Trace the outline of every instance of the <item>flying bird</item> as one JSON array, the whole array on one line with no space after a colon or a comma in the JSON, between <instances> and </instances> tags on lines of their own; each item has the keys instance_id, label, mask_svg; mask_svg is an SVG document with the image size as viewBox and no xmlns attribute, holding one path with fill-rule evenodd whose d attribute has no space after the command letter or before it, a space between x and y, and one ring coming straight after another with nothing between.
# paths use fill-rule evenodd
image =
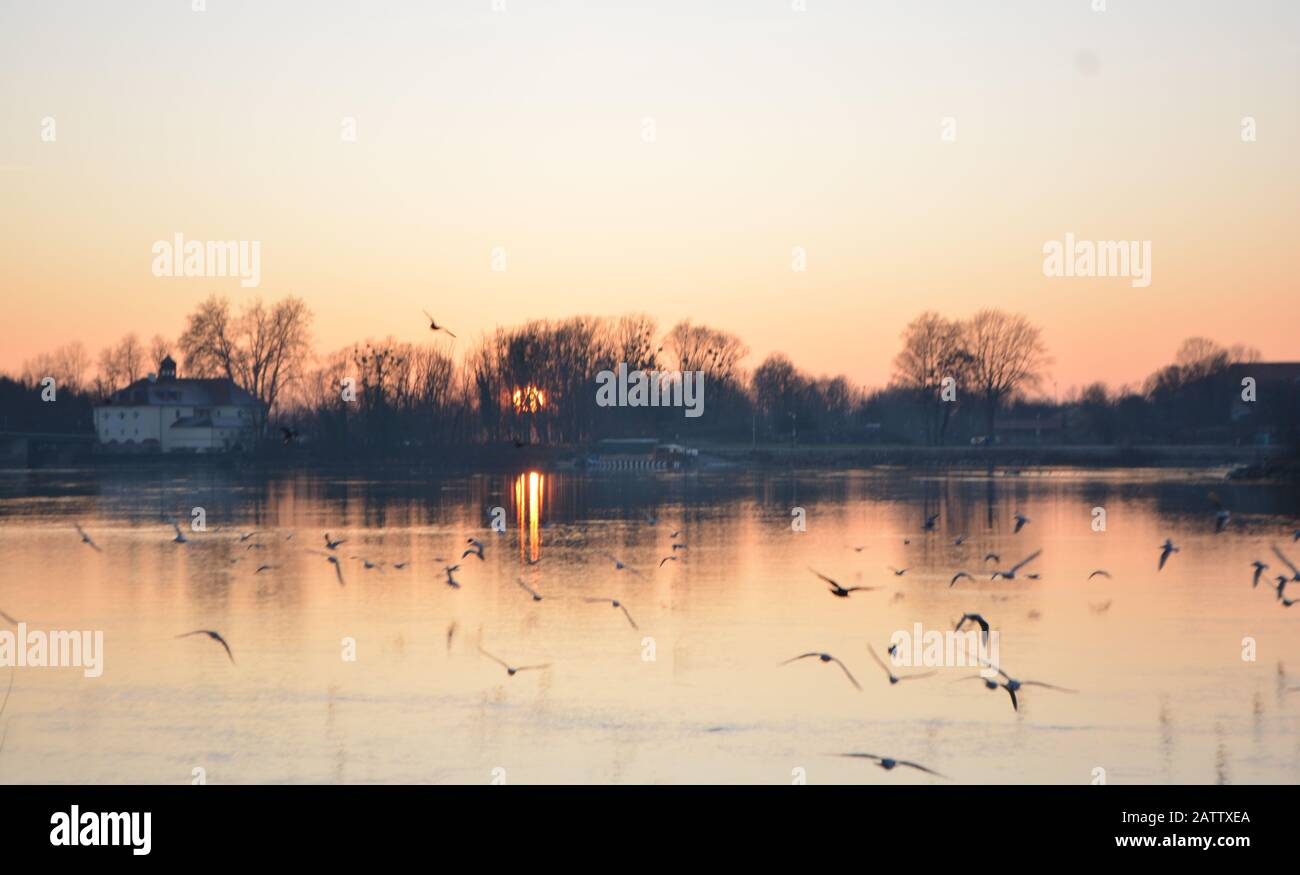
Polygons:
<instances>
[{"instance_id":1,"label":"flying bird","mask_svg":"<svg viewBox=\"0 0 1300 875\"><path fill-rule=\"evenodd\" d=\"M325 546L329 550L334 550L343 543L346 543L345 539L331 540L328 531L324 535Z\"/></svg>"},{"instance_id":2,"label":"flying bird","mask_svg":"<svg viewBox=\"0 0 1300 875\"><path fill-rule=\"evenodd\" d=\"M950 588L960 579L965 578L974 581L975 579L972 575L963 570L958 572L950 579Z\"/></svg>"},{"instance_id":3,"label":"flying bird","mask_svg":"<svg viewBox=\"0 0 1300 875\"><path fill-rule=\"evenodd\" d=\"M475 555L480 561L484 561L484 545L472 537L466 540L472 546L463 552L461 558L463 559L471 555Z\"/></svg>"},{"instance_id":4,"label":"flying bird","mask_svg":"<svg viewBox=\"0 0 1300 875\"><path fill-rule=\"evenodd\" d=\"M535 670L539 670L549 668L550 664L529 665L519 666L513 666L496 656L488 652L479 646L479 652L496 662L505 668L509 676L513 676L520 671Z\"/></svg>"},{"instance_id":5,"label":"flying bird","mask_svg":"<svg viewBox=\"0 0 1300 875\"><path fill-rule=\"evenodd\" d=\"M659 568L662 568L664 564L670 561L678 561L678 557L671 555L663 558L659 564Z\"/></svg>"},{"instance_id":6,"label":"flying bird","mask_svg":"<svg viewBox=\"0 0 1300 875\"><path fill-rule=\"evenodd\" d=\"M923 531L931 531L935 530L937 521L940 515L939 512L926 517L922 527Z\"/></svg>"},{"instance_id":7,"label":"flying bird","mask_svg":"<svg viewBox=\"0 0 1300 875\"><path fill-rule=\"evenodd\" d=\"M982 640L987 644L990 630L990 624L981 614L968 612L963 614L961 618L956 624L954 628L955 633L961 631L967 622L972 622L976 624L980 627Z\"/></svg>"},{"instance_id":8,"label":"flying bird","mask_svg":"<svg viewBox=\"0 0 1300 875\"><path fill-rule=\"evenodd\" d=\"M0 610L0 618L4 619L8 624L15 626L20 622L2 610Z\"/></svg>"},{"instance_id":9,"label":"flying bird","mask_svg":"<svg viewBox=\"0 0 1300 875\"><path fill-rule=\"evenodd\" d=\"M1103 569L1093 570L1089 575L1088 578L1090 580L1098 576L1102 576L1110 580L1111 576L1109 572Z\"/></svg>"},{"instance_id":10,"label":"flying bird","mask_svg":"<svg viewBox=\"0 0 1300 875\"><path fill-rule=\"evenodd\" d=\"M1026 680L1022 681L1014 678L1001 669L986 661L981 660L1000 675L1007 680L1000 685L1009 693L1014 709L1018 711L1017 691L1026 686L1033 686L1042 687L1062 692L1073 693L1078 691L1038 681ZM985 679L986 685L990 684L991 679ZM989 688L995 688L995 684Z\"/></svg>"},{"instance_id":11,"label":"flying bird","mask_svg":"<svg viewBox=\"0 0 1300 875\"><path fill-rule=\"evenodd\" d=\"M255 570L254 574L258 574L264 571L273 570L275 566L266 564L260 566Z\"/></svg>"},{"instance_id":12,"label":"flying bird","mask_svg":"<svg viewBox=\"0 0 1300 875\"><path fill-rule=\"evenodd\" d=\"M283 445L288 446L298 437L299 433L297 430L289 427L280 427Z\"/></svg>"},{"instance_id":13,"label":"flying bird","mask_svg":"<svg viewBox=\"0 0 1300 875\"><path fill-rule=\"evenodd\" d=\"M935 671L924 672L912 674L900 677L895 675L868 643L868 650L872 657L876 662L886 673L889 679L891 686L896 684L903 680L914 679L918 679L934 675Z\"/></svg>"},{"instance_id":14,"label":"flying bird","mask_svg":"<svg viewBox=\"0 0 1300 875\"><path fill-rule=\"evenodd\" d=\"M940 773L914 762L879 756L874 754L853 752L838 755L842 757L873 760L883 770L890 771L899 766L909 767L942 778L947 778Z\"/></svg>"},{"instance_id":15,"label":"flying bird","mask_svg":"<svg viewBox=\"0 0 1300 875\"><path fill-rule=\"evenodd\" d=\"M879 587L857 586L845 588L836 581L810 568L810 571L823 581L827 583L831 594L843 598L847 598L852 592L859 591L874 591Z\"/></svg>"},{"instance_id":16,"label":"flying bird","mask_svg":"<svg viewBox=\"0 0 1300 875\"><path fill-rule=\"evenodd\" d=\"M189 541L177 524L173 522L173 527L176 534L172 542L183 544Z\"/></svg>"},{"instance_id":17,"label":"flying bird","mask_svg":"<svg viewBox=\"0 0 1300 875\"><path fill-rule=\"evenodd\" d=\"M627 570L639 576L643 576L640 572L635 569L628 566L616 557L608 553L603 554L614 562L615 570Z\"/></svg>"},{"instance_id":18,"label":"flying bird","mask_svg":"<svg viewBox=\"0 0 1300 875\"><path fill-rule=\"evenodd\" d=\"M638 626L626 608L618 599L604 598L595 598L587 597L583 600L590 603L610 603L614 609L621 609L632 628L639 630Z\"/></svg>"},{"instance_id":19,"label":"flying bird","mask_svg":"<svg viewBox=\"0 0 1300 875\"><path fill-rule=\"evenodd\" d=\"M102 552L101 548L95 543L79 524L74 524L77 532L78 532L81 538L81 542L86 544L98 552Z\"/></svg>"},{"instance_id":20,"label":"flying bird","mask_svg":"<svg viewBox=\"0 0 1300 875\"><path fill-rule=\"evenodd\" d=\"M957 537L954 541L954 546L960 546L964 543L968 536L966 534L962 534Z\"/></svg>"},{"instance_id":21,"label":"flying bird","mask_svg":"<svg viewBox=\"0 0 1300 875\"><path fill-rule=\"evenodd\" d=\"M991 561L996 562L1000 562L1000 555L996 553L988 553L984 558L983 562L987 562Z\"/></svg>"},{"instance_id":22,"label":"flying bird","mask_svg":"<svg viewBox=\"0 0 1300 875\"><path fill-rule=\"evenodd\" d=\"M424 314L430 319L430 330L434 332L443 331L453 338L457 336L444 326L438 325L433 317L425 309Z\"/></svg>"},{"instance_id":23,"label":"flying bird","mask_svg":"<svg viewBox=\"0 0 1300 875\"><path fill-rule=\"evenodd\" d=\"M1013 533L1019 533L1025 525L1032 521L1029 518L1017 511L1014 515L1015 525Z\"/></svg>"},{"instance_id":24,"label":"flying bird","mask_svg":"<svg viewBox=\"0 0 1300 875\"><path fill-rule=\"evenodd\" d=\"M900 569L892 566L886 566L891 570L895 576L903 576L910 568L904 568Z\"/></svg>"},{"instance_id":25,"label":"flying bird","mask_svg":"<svg viewBox=\"0 0 1300 875\"><path fill-rule=\"evenodd\" d=\"M237 539L240 544L247 541L258 534L257 530L249 533L241 533L237 535Z\"/></svg>"},{"instance_id":26,"label":"flying bird","mask_svg":"<svg viewBox=\"0 0 1300 875\"><path fill-rule=\"evenodd\" d=\"M1268 565L1258 560L1255 560L1250 564L1255 568L1252 583L1252 588L1256 588L1260 580L1263 571L1269 568Z\"/></svg>"},{"instance_id":27,"label":"flying bird","mask_svg":"<svg viewBox=\"0 0 1300 875\"><path fill-rule=\"evenodd\" d=\"M1167 538L1161 547L1162 551L1160 555L1158 566L1158 571L1162 570L1171 555L1176 552L1180 552L1180 548L1175 545L1172 540Z\"/></svg>"},{"instance_id":28,"label":"flying bird","mask_svg":"<svg viewBox=\"0 0 1300 875\"><path fill-rule=\"evenodd\" d=\"M203 630L201 629L175 636L177 638L182 638L197 635L204 635L221 644L226 651L231 662L234 664L233 654L227 642L217 631L211 630Z\"/></svg>"},{"instance_id":29,"label":"flying bird","mask_svg":"<svg viewBox=\"0 0 1300 875\"><path fill-rule=\"evenodd\" d=\"M1007 570L995 570L992 572L991 579L995 579L1002 577L1008 580L1014 580L1018 570L1037 558L1042 553L1041 549L1034 552Z\"/></svg>"},{"instance_id":30,"label":"flying bird","mask_svg":"<svg viewBox=\"0 0 1300 875\"><path fill-rule=\"evenodd\" d=\"M833 662L840 667L844 674L857 690L862 690L860 685L842 662L830 654L818 652L808 652L784 661L778 664L778 667L807 658L814 657L818 658L822 663L829 663Z\"/></svg>"}]
</instances>

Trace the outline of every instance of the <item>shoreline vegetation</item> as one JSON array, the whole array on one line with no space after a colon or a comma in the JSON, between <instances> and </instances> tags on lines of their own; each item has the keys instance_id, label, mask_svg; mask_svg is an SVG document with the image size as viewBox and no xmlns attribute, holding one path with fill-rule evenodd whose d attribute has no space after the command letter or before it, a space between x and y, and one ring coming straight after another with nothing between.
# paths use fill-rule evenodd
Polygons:
<instances>
[{"instance_id":1,"label":"shoreline vegetation","mask_svg":"<svg viewBox=\"0 0 1300 875\"><path fill-rule=\"evenodd\" d=\"M248 396L246 426L206 443L271 466L294 458L356 466L393 459L436 467L511 466L528 459L580 467L585 456L609 440L680 445L655 459L632 459L628 468L673 467L693 452L691 466L862 467L1194 466L1227 468L1251 476L1290 476L1300 458L1300 362L1263 362L1258 350L1199 337L1185 339L1170 362L1138 384L1057 387L1042 330L1023 315L984 308L963 319L925 311L902 328L891 377L884 386L858 385L847 376L811 375L778 351L750 368L747 344L727 330L683 320L665 331L648 315L580 316L502 326L473 340L429 319L425 341L367 340L322 356L312 348L310 309L297 297L241 305L213 295L194 309L179 340L156 337L148 347L132 334L101 352L96 370L78 343L27 362L16 380L0 376L0 466L25 456L41 465L118 452L127 458L167 449L165 440L97 433L93 411L121 387L179 378L222 381ZM635 374L639 386L667 375L692 375L693 398L689 408L600 391L602 374ZM210 402L173 405L177 424L216 431ZM167 350L175 348L184 362L179 370ZM172 443L188 461L191 446Z\"/></svg>"}]
</instances>

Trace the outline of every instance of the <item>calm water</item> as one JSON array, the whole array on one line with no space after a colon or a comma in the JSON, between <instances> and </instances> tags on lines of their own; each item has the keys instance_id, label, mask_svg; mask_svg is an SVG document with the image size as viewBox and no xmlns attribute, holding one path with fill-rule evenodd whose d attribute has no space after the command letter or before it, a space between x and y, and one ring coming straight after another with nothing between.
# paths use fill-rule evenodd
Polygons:
<instances>
[{"instance_id":1,"label":"calm water","mask_svg":"<svg viewBox=\"0 0 1300 875\"><path fill-rule=\"evenodd\" d=\"M205 469L186 476L173 471L0 472L0 608L33 628L103 630L104 673L91 680L76 668L19 668L3 719L0 782L187 783L200 767L211 783L284 782L537 782L789 782L803 768L809 783L940 782L927 774L831 756L860 750L919 761L959 782L1089 783L1100 766L1109 782L1300 783L1300 691L1300 609L1283 609L1267 588L1251 589L1251 559L1281 565L1268 548L1276 543L1299 562L1300 498L1282 486L1224 484L1209 472L1026 472L1019 476L938 476L907 471L605 476L559 473L452 477L296 475L264 479ZM1012 674L1078 690L1021 689L1021 711L958 668L891 686L866 649L884 650L895 630L946 629L965 611L981 611L1001 634L1000 660ZM1002 553L1002 568L1040 547L1039 580L948 582L956 569L986 570L985 553ZM833 664L780 661L813 650L836 654L863 685L858 692ZM809 566L850 585L882 586L846 599L831 597ZM1210 488L1234 510L1229 531L1214 535ZM198 628L218 629L233 647L236 665L213 640L173 636ZM322 553L325 531L339 539L345 587ZM514 665L551 664L512 676L477 651L478 643ZM613 606L583 602L583 597L619 597L641 628L638 632ZM1157 574L1158 545L1168 536L1183 549ZM438 557L456 557L461 590L448 588ZM485 560L458 558L470 536L486 542ZM196 505L206 510L208 532L190 532L186 523ZM1107 531L1092 531L1092 507L1107 509ZM504 508L505 534L490 531L492 507ZM793 507L807 511L807 531L791 531ZM82 524L103 552L81 545L73 523ZM173 544L172 520L181 521L191 542ZM536 603L516 582L521 576L546 598ZM1256 640L1257 660L1242 660L1245 637ZM937 531L921 532L925 515L938 512ZM1016 510L1033 520L1013 534ZM368 571L354 555L389 564Z\"/></svg>"}]
</instances>

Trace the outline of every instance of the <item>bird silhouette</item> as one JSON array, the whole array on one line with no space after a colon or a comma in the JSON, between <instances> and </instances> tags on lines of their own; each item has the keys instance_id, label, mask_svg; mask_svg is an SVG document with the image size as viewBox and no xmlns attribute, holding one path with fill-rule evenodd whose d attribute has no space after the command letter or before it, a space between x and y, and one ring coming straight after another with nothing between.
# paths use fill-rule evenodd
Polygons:
<instances>
[{"instance_id":1,"label":"bird silhouette","mask_svg":"<svg viewBox=\"0 0 1300 875\"><path fill-rule=\"evenodd\" d=\"M791 658L779 663L779 667L793 662L812 657L816 657L823 663L834 663L839 666L847 678L858 691L862 689L860 685L846 667L840 660L828 653L814 652L809 652Z\"/></svg>"},{"instance_id":2,"label":"bird silhouette","mask_svg":"<svg viewBox=\"0 0 1300 875\"><path fill-rule=\"evenodd\" d=\"M423 314L430 319L430 330L434 332L440 331L444 332L453 338L457 336L444 326L438 325L434 317L425 310Z\"/></svg>"},{"instance_id":3,"label":"bird silhouette","mask_svg":"<svg viewBox=\"0 0 1300 875\"><path fill-rule=\"evenodd\" d=\"M225 650L233 665L235 662L231 648L221 634L213 630L201 629L175 636L177 639L198 635L205 635L221 644Z\"/></svg>"}]
</instances>

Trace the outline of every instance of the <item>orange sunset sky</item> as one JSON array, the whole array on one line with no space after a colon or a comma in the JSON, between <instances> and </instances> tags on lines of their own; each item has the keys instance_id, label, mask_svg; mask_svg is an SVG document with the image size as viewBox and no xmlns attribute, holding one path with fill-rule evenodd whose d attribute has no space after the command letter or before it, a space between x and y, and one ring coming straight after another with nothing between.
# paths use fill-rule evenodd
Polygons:
<instances>
[{"instance_id":1,"label":"orange sunset sky","mask_svg":"<svg viewBox=\"0 0 1300 875\"><path fill-rule=\"evenodd\" d=\"M866 385L884 384L905 322L925 308L960 317L988 305L1023 312L1044 329L1059 390L1091 381L1140 382L1192 334L1257 346L1267 360L1300 360L1300 171L1300 4L1293 2L1109 2L1097 13L1088 0L982 3L744 0L579 3L473 0L434 3L209 1L200 13L186 0L120 3L9 0L0 7L0 272L7 314L0 332L0 370L16 371L28 357L80 339L92 354L129 331L177 337L187 314L205 295L303 297L315 313L316 348L324 353L368 337L428 338L426 308L468 343L495 325L580 314L650 313L664 329L687 317L738 333L752 350L748 365L779 349L811 373L844 373ZM154 278L151 244L181 231L187 238L261 241L261 287L245 290L236 278ZM1045 278L1042 247L1069 232L1084 240L1151 240L1152 284L1135 289L1128 278ZM1255 118L1257 141L1242 142L1242 117ZM807 271L791 271L793 248L807 250ZM493 247L505 249L507 270L491 270ZM944 117L956 120L955 142L940 138ZM356 119L356 142L341 137L345 117ZM56 140L42 140L44 118L54 119Z\"/></svg>"}]
</instances>

